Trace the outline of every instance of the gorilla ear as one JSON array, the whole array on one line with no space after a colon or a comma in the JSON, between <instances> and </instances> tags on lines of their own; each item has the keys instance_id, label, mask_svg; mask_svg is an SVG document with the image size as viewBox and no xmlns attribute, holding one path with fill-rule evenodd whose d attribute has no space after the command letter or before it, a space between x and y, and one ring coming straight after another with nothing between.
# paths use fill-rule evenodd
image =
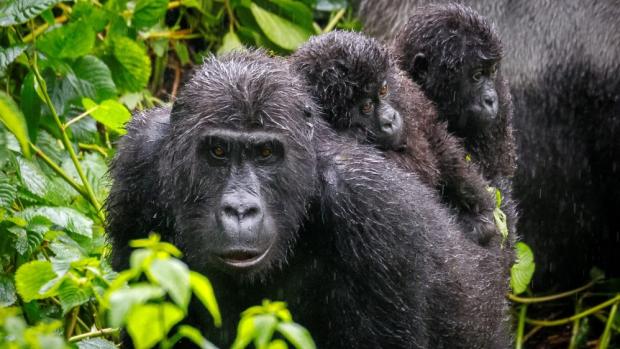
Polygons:
<instances>
[{"instance_id":1,"label":"gorilla ear","mask_svg":"<svg viewBox=\"0 0 620 349\"><path fill-rule=\"evenodd\" d=\"M413 59L413 70L412 74L413 78L417 82L426 80L426 75L428 71L428 60L426 56L422 53L417 53Z\"/></svg>"}]
</instances>

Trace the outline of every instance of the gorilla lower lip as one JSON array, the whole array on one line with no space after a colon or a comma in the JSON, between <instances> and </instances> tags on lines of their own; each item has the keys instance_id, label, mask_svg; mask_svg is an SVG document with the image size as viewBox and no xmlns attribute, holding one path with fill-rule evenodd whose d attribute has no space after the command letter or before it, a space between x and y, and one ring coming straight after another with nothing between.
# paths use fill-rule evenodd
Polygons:
<instances>
[{"instance_id":1,"label":"gorilla lower lip","mask_svg":"<svg viewBox=\"0 0 620 349\"><path fill-rule=\"evenodd\" d=\"M236 250L224 253L218 256L226 265L231 266L237 268L245 268L253 266L261 262L267 254L271 248L268 248L262 252L254 250Z\"/></svg>"}]
</instances>

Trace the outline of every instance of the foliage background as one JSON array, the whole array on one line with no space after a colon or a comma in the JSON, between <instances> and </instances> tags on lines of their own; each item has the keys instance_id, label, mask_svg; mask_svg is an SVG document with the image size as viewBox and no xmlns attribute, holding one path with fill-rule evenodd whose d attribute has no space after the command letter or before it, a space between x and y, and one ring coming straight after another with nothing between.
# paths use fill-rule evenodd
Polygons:
<instances>
[{"instance_id":1,"label":"foliage background","mask_svg":"<svg viewBox=\"0 0 620 349\"><path fill-rule=\"evenodd\" d=\"M63 348L69 346L84 348L114 348L119 339L119 328L125 326L137 348L171 347L183 337L207 348L213 347L194 327L173 327L185 316L190 295L199 298L215 319L238 314L220 314L208 279L187 269L178 250L154 237L136 242L130 269L115 274L105 259L108 252L103 225L106 213L100 209L108 193L107 164L114 154L114 141L125 132L123 126L133 111L171 102L191 68L209 54L221 54L245 45L263 47L276 54L288 54L311 36L337 28L356 30L361 29L347 0L77 0L0 0L0 307L0 348ZM314 348L309 333L295 322L283 303L268 301L243 313L234 347L239 349L251 345L257 348ZM569 347L578 348L594 339L600 348L608 347L620 327L618 288L606 284L597 295L607 297L593 308L587 308L594 282L583 289L550 300L573 298L573 318L568 317ZM544 303L512 295L518 306L517 347L548 323L526 319L527 304ZM519 245L520 263L515 267L513 281L514 294L525 292L534 269L533 257L526 245ZM159 318L151 314L166 314L157 321L142 324L137 318ZM588 318L601 322L592 331ZM526 321L531 324L529 333L525 333ZM596 309L584 316L584 309Z\"/></svg>"}]
</instances>

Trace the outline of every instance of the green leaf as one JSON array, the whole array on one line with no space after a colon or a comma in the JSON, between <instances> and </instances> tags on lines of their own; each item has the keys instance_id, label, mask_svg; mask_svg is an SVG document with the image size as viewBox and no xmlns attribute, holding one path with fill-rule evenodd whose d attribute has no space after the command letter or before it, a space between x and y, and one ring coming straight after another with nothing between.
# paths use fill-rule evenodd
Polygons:
<instances>
[{"instance_id":1,"label":"green leaf","mask_svg":"<svg viewBox=\"0 0 620 349\"><path fill-rule=\"evenodd\" d=\"M0 307L7 307L13 305L17 299L15 285L12 276L3 274L0 274Z\"/></svg>"},{"instance_id":2,"label":"green leaf","mask_svg":"<svg viewBox=\"0 0 620 349\"><path fill-rule=\"evenodd\" d=\"M181 65L185 65L189 63L190 63L190 59L189 52L187 48L186 44L180 41L175 41L174 48Z\"/></svg>"},{"instance_id":3,"label":"green leaf","mask_svg":"<svg viewBox=\"0 0 620 349\"><path fill-rule=\"evenodd\" d=\"M174 302L182 309L186 310L191 296L189 271L186 265L182 261L170 258L168 259L156 259L151 264L148 275L154 278L154 281L161 285L164 290L166 290Z\"/></svg>"},{"instance_id":4,"label":"green leaf","mask_svg":"<svg viewBox=\"0 0 620 349\"><path fill-rule=\"evenodd\" d=\"M298 349L316 349L316 346L310 334L307 329L298 324L291 322L287 323L279 323L275 329L280 333L292 344Z\"/></svg>"},{"instance_id":5,"label":"green leaf","mask_svg":"<svg viewBox=\"0 0 620 349\"><path fill-rule=\"evenodd\" d=\"M15 282L18 294L21 296L24 302L30 302L31 300L48 298L55 295L56 288L50 288L47 292L43 293L39 292L46 284L55 279L57 276L53 270L50 262L37 260L22 265L17 271L15 275Z\"/></svg>"},{"instance_id":6,"label":"green leaf","mask_svg":"<svg viewBox=\"0 0 620 349\"><path fill-rule=\"evenodd\" d=\"M42 171L36 163L21 157L16 157L19 171L19 175L23 185L29 192L41 198L45 196L48 190L50 182L47 176Z\"/></svg>"},{"instance_id":7,"label":"green leaf","mask_svg":"<svg viewBox=\"0 0 620 349\"><path fill-rule=\"evenodd\" d=\"M115 98L117 94L116 86L112 77L112 73L106 64L95 56L87 55L77 60L73 68L75 75L68 74L67 78L74 87L78 96L84 97L88 97L98 102L108 99Z\"/></svg>"},{"instance_id":8,"label":"green leaf","mask_svg":"<svg viewBox=\"0 0 620 349\"><path fill-rule=\"evenodd\" d=\"M239 38L236 33L231 31L226 33L223 38L222 44L217 51L217 55L221 55L235 50L243 49L243 46Z\"/></svg>"},{"instance_id":9,"label":"green leaf","mask_svg":"<svg viewBox=\"0 0 620 349\"><path fill-rule=\"evenodd\" d=\"M237 330L237 335L232 345L231 344L231 349L243 349L247 347L252 341L255 335L255 331L254 322L252 317L242 317L238 325Z\"/></svg>"},{"instance_id":10,"label":"green leaf","mask_svg":"<svg viewBox=\"0 0 620 349\"><path fill-rule=\"evenodd\" d=\"M250 9L257 23L266 36L273 42L279 46L288 50L294 50L307 40L312 34L312 32L298 26L287 20L264 9L252 2Z\"/></svg>"},{"instance_id":11,"label":"green leaf","mask_svg":"<svg viewBox=\"0 0 620 349\"><path fill-rule=\"evenodd\" d=\"M263 315L259 315L252 318L254 325L255 331L254 346L257 348L265 348L268 344L272 337L278 322L276 317L271 314L265 314Z\"/></svg>"},{"instance_id":12,"label":"green leaf","mask_svg":"<svg viewBox=\"0 0 620 349\"><path fill-rule=\"evenodd\" d=\"M77 345L79 349L118 349L114 343L104 339L100 338L92 338L84 340L77 342Z\"/></svg>"},{"instance_id":13,"label":"green leaf","mask_svg":"<svg viewBox=\"0 0 620 349\"><path fill-rule=\"evenodd\" d=\"M67 25L64 25L45 34L38 43L38 49L52 57L61 58L76 58L88 54L94 46L96 33L89 25L81 21L78 21Z\"/></svg>"},{"instance_id":14,"label":"green leaf","mask_svg":"<svg viewBox=\"0 0 620 349\"><path fill-rule=\"evenodd\" d=\"M145 48L127 37L119 37L113 40L113 58L109 65L115 82L118 87L127 91L134 92L140 91L146 87L151 73L151 61L146 52Z\"/></svg>"},{"instance_id":15,"label":"green leaf","mask_svg":"<svg viewBox=\"0 0 620 349\"><path fill-rule=\"evenodd\" d=\"M312 26L313 20L313 14L311 9L303 3L299 1L295 0L270 0L270 2L274 4L294 23L308 30L313 30Z\"/></svg>"},{"instance_id":16,"label":"green leaf","mask_svg":"<svg viewBox=\"0 0 620 349\"><path fill-rule=\"evenodd\" d=\"M175 324L182 320L184 315L183 311L176 306L170 303L164 303L162 304L147 304L138 306L131 310L128 317L127 326L128 331L133 340L136 349L147 349L152 347L163 339L164 337Z\"/></svg>"},{"instance_id":17,"label":"green leaf","mask_svg":"<svg viewBox=\"0 0 620 349\"><path fill-rule=\"evenodd\" d=\"M83 105L86 110L94 109L90 114L93 118L115 132L121 134L125 134L126 132L124 128L125 123L127 123L131 117L131 115L124 105L112 99L103 101L99 106L95 102L88 98L85 98L81 100Z\"/></svg>"},{"instance_id":18,"label":"green leaf","mask_svg":"<svg viewBox=\"0 0 620 349\"><path fill-rule=\"evenodd\" d=\"M9 177L2 172L0 172L0 208L7 208L11 206L17 195L17 188L11 184Z\"/></svg>"},{"instance_id":19,"label":"green leaf","mask_svg":"<svg viewBox=\"0 0 620 349\"><path fill-rule=\"evenodd\" d=\"M138 0L135 6L134 12L132 20L132 26L139 29L150 27L154 25L160 21L164 16L167 10L168 0Z\"/></svg>"},{"instance_id":20,"label":"green leaf","mask_svg":"<svg viewBox=\"0 0 620 349\"><path fill-rule=\"evenodd\" d=\"M37 207L28 207L16 215L29 221L36 216L41 216L47 218L55 225L61 229L88 238L92 238L93 232L93 221L89 218L81 213L69 207L54 207L41 206Z\"/></svg>"},{"instance_id":21,"label":"green leaf","mask_svg":"<svg viewBox=\"0 0 620 349\"><path fill-rule=\"evenodd\" d=\"M347 0L318 0L315 6L316 11L329 12L336 11L347 7Z\"/></svg>"},{"instance_id":22,"label":"green leaf","mask_svg":"<svg viewBox=\"0 0 620 349\"><path fill-rule=\"evenodd\" d=\"M218 327L222 326L221 325L221 316L218 305L212 285L208 279L204 276L194 271L190 271L189 275L190 279L190 285L194 294L198 298L211 314L214 320L214 324Z\"/></svg>"},{"instance_id":23,"label":"green leaf","mask_svg":"<svg viewBox=\"0 0 620 349\"><path fill-rule=\"evenodd\" d=\"M52 6L63 1L61 0L7 0L0 3L0 27L3 27L23 23L35 17Z\"/></svg>"},{"instance_id":24,"label":"green leaf","mask_svg":"<svg viewBox=\"0 0 620 349\"><path fill-rule=\"evenodd\" d=\"M58 295L63 311L63 315L66 315L69 311L75 307L83 304L89 301L92 294L91 288L86 283L80 284L75 280L71 278L67 278L63 280L58 289Z\"/></svg>"},{"instance_id":25,"label":"green leaf","mask_svg":"<svg viewBox=\"0 0 620 349\"><path fill-rule=\"evenodd\" d=\"M26 120L30 139L35 143L37 139L41 113L41 100L35 89L35 77L33 73L29 72L24 79L22 84L20 96L21 96L20 105Z\"/></svg>"},{"instance_id":26,"label":"green leaf","mask_svg":"<svg viewBox=\"0 0 620 349\"><path fill-rule=\"evenodd\" d=\"M104 10L96 6L89 1L79 1L72 7L71 18L72 21L83 20L83 22L91 26L95 32L99 32L103 30L107 24L109 20L108 13Z\"/></svg>"},{"instance_id":27,"label":"green leaf","mask_svg":"<svg viewBox=\"0 0 620 349\"><path fill-rule=\"evenodd\" d=\"M277 339L268 344L267 349L288 349L288 346L285 341L284 341L280 339Z\"/></svg>"},{"instance_id":28,"label":"green leaf","mask_svg":"<svg viewBox=\"0 0 620 349\"><path fill-rule=\"evenodd\" d=\"M526 290L531 280L535 270L534 256L532 251L528 245L522 242L518 242L515 247L517 256L516 262L511 269L511 287L515 295L522 293Z\"/></svg>"},{"instance_id":29,"label":"green leaf","mask_svg":"<svg viewBox=\"0 0 620 349\"><path fill-rule=\"evenodd\" d=\"M0 90L0 121L17 139L20 145L22 152L26 157L30 157L30 148L29 144L30 140L28 134L28 130L24 115L10 96Z\"/></svg>"},{"instance_id":30,"label":"green leaf","mask_svg":"<svg viewBox=\"0 0 620 349\"><path fill-rule=\"evenodd\" d=\"M114 327L118 327L124 324L128 313L133 307L144 303L149 300L163 297L165 293L163 289L159 287L146 284L135 284L130 287L117 290L110 294L108 302L109 305L108 318L110 326Z\"/></svg>"},{"instance_id":31,"label":"green leaf","mask_svg":"<svg viewBox=\"0 0 620 349\"><path fill-rule=\"evenodd\" d=\"M28 46L24 44L19 44L17 45L5 48L0 47L0 74L7 68L9 64L13 62Z\"/></svg>"},{"instance_id":32,"label":"green leaf","mask_svg":"<svg viewBox=\"0 0 620 349\"><path fill-rule=\"evenodd\" d=\"M187 325L180 325L177 333L183 337L187 338L197 345L202 349L217 349L217 347L206 339L202 335L199 330L191 326Z\"/></svg>"}]
</instances>

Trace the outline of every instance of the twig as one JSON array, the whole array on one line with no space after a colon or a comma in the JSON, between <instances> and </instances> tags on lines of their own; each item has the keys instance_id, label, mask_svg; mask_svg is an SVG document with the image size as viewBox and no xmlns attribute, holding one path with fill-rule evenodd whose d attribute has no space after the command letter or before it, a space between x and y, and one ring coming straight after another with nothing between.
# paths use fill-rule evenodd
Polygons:
<instances>
[{"instance_id":1,"label":"twig","mask_svg":"<svg viewBox=\"0 0 620 349\"><path fill-rule=\"evenodd\" d=\"M344 9L339 10L336 14L330 21L323 30L323 34L331 31L335 28L337 24L344 15L346 11L345 7Z\"/></svg>"},{"instance_id":2,"label":"twig","mask_svg":"<svg viewBox=\"0 0 620 349\"><path fill-rule=\"evenodd\" d=\"M585 290L593 286L598 280L594 280L583 286L576 289L570 290L562 293L545 296L539 297L520 297L515 295L511 293L508 294L508 297L511 301L523 304L528 304L545 302L559 299L567 297L576 294Z\"/></svg>"},{"instance_id":3,"label":"twig","mask_svg":"<svg viewBox=\"0 0 620 349\"><path fill-rule=\"evenodd\" d=\"M178 60L174 66L174 70L175 74L174 75L174 79L171 94L171 98L173 101L175 97L176 98L177 93L180 82L181 77L181 73L180 62L179 64Z\"/></svg>"},{"instance_id":4,"label":"twig","mask_svg":"<svg viewBox=\"0 0 620 349\"><path fill-rule=\"evenodd\" d=\"M525 319L526 323L534 325L547 327L564 325L572 322L577 319L582 318L595 313L605 308L613 305L620 301L620 295L617 296L609 300L591 308L585 311L574 315L570 317L549 321L545 320Z\"/></svg>"},{"instance_id":5,"label":"twig","mask_svg":"<svg viewBox=\"0 0 620 349\"><path fill-rule=\"evenodd\" d=\"M87 194L83 187L76 182L61 168L47 155L39 148L35 145L33 143L29 143L30 146L37 155L55 172L61 177L70 185L80 194L87 197Z\"/></svg>"},{"instance_id":6,"label":"twig","mask_svg":"<svg viewBox=\"0 0 620 349\"><path fill-rule=\"evenodd\" d=\"M71 317L66 331L66 337L67 339L71 337L75 328L77 320L77 316L79 311L79 306L75 307L71 313Z\"/></svg>"},{"instance_id":7,"label":"twig","mask_svg":"<svg viewBox=\"0 0 620 349\"><path fill-rule=\"evenodd\" d=\"M518 349L522 349L524 340L523 339L524 332L525 326L525 322L527 310L527 305L525 304L521 306L519 312L516 343L515 348Z\"/></svg>"},{"instance_id":8,"label":"twig","mask_svg":"<svg viewBox=\"0 0 620 349\"><path fill-rule=\"evenodd\" d=\"M92 331L71 337L67 340L70 342L75 342L79 341L83 339L97 337L109 334L113 334L119 332L119 328L104 328L104 329Z\"/></svg>"},{"instance_id":9,"label":"twig","mask_svg":"<svg viewBox=\"0 0 620 349\"><path fill-rule=\"evenodd\" d=\"M87 116L94 111L100 107L99 105L96 106L86 111L74 118L69 121L63 125L63 129L65 130L72 124L82 119Z\"/></svg>"}]
</instances>

